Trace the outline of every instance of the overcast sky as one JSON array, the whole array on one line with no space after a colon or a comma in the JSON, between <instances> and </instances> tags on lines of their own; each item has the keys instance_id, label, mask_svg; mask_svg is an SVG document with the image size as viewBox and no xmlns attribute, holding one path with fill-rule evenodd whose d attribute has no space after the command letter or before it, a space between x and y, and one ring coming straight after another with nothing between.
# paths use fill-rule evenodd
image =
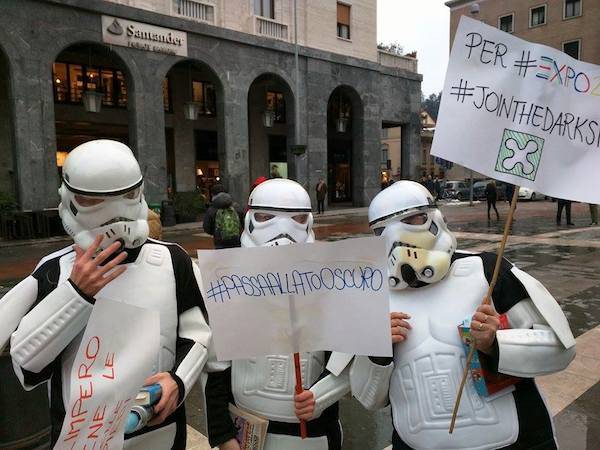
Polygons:
<instances>
[{"instance_id":1,"label":"overcast sky","mask_svg":"<svg viewBox=\"0 0 600 450\"><path fill-rule=\"evenodd\" d=\"M403 46L405 53L416 50L418 59L418 70L423 76L422 91L425 96L440 92L443 88L443 84L448 60L449 48L449 8L444 5L445 0L377 0L378 26L378 42L388 43L397 42Z\"/></svg>"}]
</instances>

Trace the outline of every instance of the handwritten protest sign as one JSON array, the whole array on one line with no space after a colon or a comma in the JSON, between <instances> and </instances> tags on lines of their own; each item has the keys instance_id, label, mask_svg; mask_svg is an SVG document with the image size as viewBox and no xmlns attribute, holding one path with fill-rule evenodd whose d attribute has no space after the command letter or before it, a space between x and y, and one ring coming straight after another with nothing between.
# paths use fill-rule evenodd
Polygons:
<instances>
[{"instance_id":1,"label":"handwritten protest sign","mask_svg":"<svg viewBox=\"0 0 600 450\"><path fill-rule=\"evenodd\" d=\"M543 45L533 44L464 16L459 25L452 49L431 153L444 159L458 163L476 171L513 184L534 188L550 196L593 203L600 203L600 194L592 171L600 165L600 67L576 60L559 51Z\"/></svg>"},{"instance_id":2,"label":"handwritten protest sign","mask_svg":"<svg viewBox=\"0 0 600 450\"><path fill-rule=\"evenodd\" d=\"M124 421L131 407L133 400L141 387L145 378L150 375L158 354L160 321L157 312L105 299L99 299L95 305L70 369L71 379L65 418L55 449L98 450L122 449L124 440Z\"/></svg>"},{"instance_id":3,"label":"handwritten protest sign","mask_svg":"<svg viewBox=\"0 0 600 450\"><path fill-rule=\"evenodd\" d=\"M202 276L202 292L208 311L218 360L240 359L276 353L285 354L301 351L329 350L362 355L391 356L392 352L390 331L387 276L384 240L373 237L347 240L330 243L296 244L287 246L198 251L198 262Z\"/></svg>"}]
</instances>

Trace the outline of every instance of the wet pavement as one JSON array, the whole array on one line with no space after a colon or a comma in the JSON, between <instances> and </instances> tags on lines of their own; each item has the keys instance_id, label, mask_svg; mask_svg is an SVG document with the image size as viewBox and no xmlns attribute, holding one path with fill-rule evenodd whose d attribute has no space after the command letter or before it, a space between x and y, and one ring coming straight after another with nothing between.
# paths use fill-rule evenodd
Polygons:
<instances>
[{"instance_id":1,"label":"wet pavement","mask_svg":"<svg viewBox=\"0 0 600 450\"><path fill-rule=\"evenodd\" d=\"M578 339L578 359L581 352L583 360L557 377L544 377L541 386L555 414L556 433L561 447L570 450L596 449L600 438L600 357L600 309L600 227L590 227L589 211L586 204L573 204L574 227L557 226L555 220L556 204L549 201L519 203L506 254L507 258L541 281L558 300L570 322L573 332ZM484 204L479 203L470 208L467 204L450 203L441 206L451 229L457 233L459 249L478 251L494 251L503 231L503 223L493 220L488 223ZM344 426L344 449L382 449L390 444L392 429L389 408L369 414L354 399L346 398L341 401L341 419ZM68 244L66 239L15 246L0 241L0 295L30 272L41 257ZM336 240L369 235L366 208L339 213L334 211L315 218L315 233L318 240ZM184 229L166 230L164 239L180 243L192 256L196 248L208 248L212 246L211 238L203 233L199 224L191 224ZM199 390L196 386L188 398L187 405L189 424L201 433L205 434ZM508 204L499 204L501 219L506 216ZM585 382L576 389L579 379Z\"/></svg>"}]
</instances>

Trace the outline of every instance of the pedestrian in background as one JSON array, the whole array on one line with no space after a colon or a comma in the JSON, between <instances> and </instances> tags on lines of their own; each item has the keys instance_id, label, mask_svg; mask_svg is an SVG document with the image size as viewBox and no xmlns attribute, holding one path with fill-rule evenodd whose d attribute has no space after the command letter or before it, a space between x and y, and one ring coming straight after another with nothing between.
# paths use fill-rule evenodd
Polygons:
<instances>
[{"instance_id":1,"label":"pedestrian in background","mask_svg":"<svg viewBox=\"0 0 600 450\"><path fill-rule=\"evenodd\" d=\"M557 199L557 212L556 221L557 225L561 225L562 213L563 209L565 210L566 218L567 225L571 226L575 224L571 220L571 200Z\"/></svg>"},{"instance_id":2,"label":"pedestrian in background","mask_svg":"<svg viewBox=\"0 0 600 450\"><path fill-rule=\"evenodd\" d=\"M433 195L436 200L439 200L441 197L441 187L442 185L440 179L436 176L434 179L434 184L433 182L434 187L434 191Z\"/></svg>"},{"instance_id":3,"label":"pedestrian in background","mask_svg":"<svg viewBox=\"0 0 600 450\"><path fill-rule=\"evenodd\" d=\"M316 193L318 209L318 214L322 214L324 211L324 204L327 192L327 185L322 178L320 178L316 186Z\"/></svg>"},{"instance_id":4,"label":"pedestrian in background","mask_svg":"<svg viewBox=\"0 0 600 450\"><path fill-rule=\"evenodd\" d=\"M589 204L589 207L591 219L591 225L598 225L598 205L596 204Z\"/></svg>"},{"instance_id":5,"label":"pedestrian in background","mask_svg":"<svg viewBox=\"0 0 600 450\"><path fill-rule=\"evenodd\" d=\"M507 203L511 203L512 198L514 194L515 187L513 184L507 183L505 185L505 194Z\"/></svg>"},{"instance_id":6,"label":"pedestrian in background","mask_svg":"<svg viewBox=\"0 0 600 450\"><path fill-rule=\"evenodd\" d=\"M211 204L205 214L203 221L203 228L206 233L213 236L213 244L216 249L240 247L240 237L243 227L243 213L238 204L234 202L230 194L226 192L225 187L221 184L214 184L211 189Z\"/></svg>"},{"instance_id":7,"label":"pedestrian in background","mask_svg":"<svg viewBox=\"0 0 600 450\"><path fill-rule=\"evenodd\" d=\"M497 194L497 189L495 181L491 180L486 186L485 191L487 202L487 213L488 221L491 221L490 211L493 206L498 221L500 220L498 211L496 206Z\"/></svg>"}]
</instances>

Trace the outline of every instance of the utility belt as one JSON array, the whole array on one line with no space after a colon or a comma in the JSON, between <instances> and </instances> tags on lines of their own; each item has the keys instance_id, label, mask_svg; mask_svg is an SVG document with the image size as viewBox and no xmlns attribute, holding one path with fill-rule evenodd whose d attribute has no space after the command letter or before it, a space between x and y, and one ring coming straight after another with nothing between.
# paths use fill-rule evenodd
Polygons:
<instances>
[{"instance_id":1,"label":"utility belt","mask_svg":"<svg viewBox=\"0 0 600 450\"><path fill-rule=\"evenodd\" d=\"M336 432L340 428L339 419L339 406L337 402L324 411L319 418L314 419L307 422L307 437L313 437L330 436L332 432ZM279 422L270 420L267 431L269 433L276 434L280 434L292 436L300 436L300 423Z\"/></svg>"}]
</instances>

